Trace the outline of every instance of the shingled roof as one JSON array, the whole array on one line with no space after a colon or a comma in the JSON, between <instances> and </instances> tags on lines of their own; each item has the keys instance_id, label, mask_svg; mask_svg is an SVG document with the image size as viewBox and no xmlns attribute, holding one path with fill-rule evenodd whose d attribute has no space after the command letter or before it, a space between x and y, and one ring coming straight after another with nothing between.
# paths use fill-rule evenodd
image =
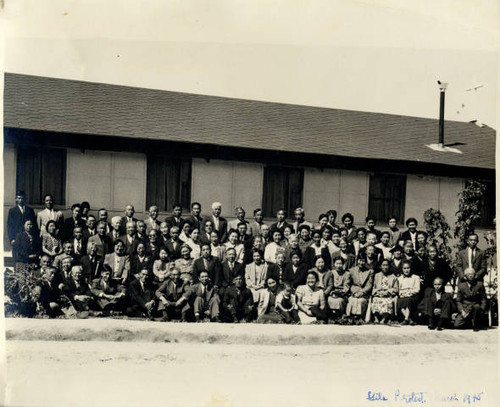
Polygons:
<instances>
[{"instance_id":1,"label":"shingled roof","mask_svg":"<svg viewBox=\"0 0 500 407\"><path fill-rule=\"evenodd\" d=\"M495 169L495 130L486 126L481 128L472 123L449 121L445 123L445 144L456 144L463 154L444 153L431 150L425 145L438 142L438 121L433 119L247 100L174 92L7 73L5 73L4 123L6 127L66 133L90 134L218 145L247 148L348 157L411 161L488 169Z\"/></svg>"}]
</instances>

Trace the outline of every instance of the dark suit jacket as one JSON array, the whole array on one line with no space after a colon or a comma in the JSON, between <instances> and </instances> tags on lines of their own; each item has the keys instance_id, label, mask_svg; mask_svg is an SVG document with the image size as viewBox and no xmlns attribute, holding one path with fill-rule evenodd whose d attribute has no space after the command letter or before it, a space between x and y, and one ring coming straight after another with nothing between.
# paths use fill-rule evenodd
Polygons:
<instances>
[{"instance_id":1,"label":"dark suit jacket","mask_svg":"<svg viewBox=\"0 0 500 407\"><path fill-rule=\"evenodd\" d=\"M281 267L276 264L269 264L266 279L267 282L267 278L272 277L279 285L280 283L280 268ZM284 283L286 280L285 271L290 263L285 263L282 265L281 270L281 279Z\"/></svg>"},{"instance_id":2,"label":"dark suit jacket","mask_svg":"<svg viewBox=\"0 0 500 407\"><path fill-rule=\"evenodd\" d=\"M77 295L81 295L92 296L92 293L87 282L82 278L80 282L80 286L77 288L74 278L72 276L66 280L64 284L64 290L63 288L64 293L69 297L71 301L74 301L74 297Z\"/></svg>"},{"instance_id":3,"label":"dark suit jacket","mask_svg":"<svg viewBox=\"0 0 500 407\"><path fill-rule=\"evenodd\" d=\"M195 282L198 281L199 276L202 271L207 271L209 275L210 279L214 285L220 286L221 282L221 264L218 258L212 255L208 261L208 266L206 269L204 263L204 259L201 257L195 260L193 264L193 277Z\"/></svg>"},{"instance_id":4,"label":"dark suit jacket","mask_svg":"<svg viewBox=\"0 0 500 407\"><path fill-rule=\"evenodd\" d=\"M174 226L180 227L179 228L181 231L185 221L181 216L180 220L177 220L174 216L170 216L170 217L165 218L165 222L169 225L170 228Z\"/></svg>"},{"instance_id":5,"label":"dark suit jacket","mask_svg":"<svg viewBox=\"0 0 500 407\"><path fill-rule=\"evenodd\" d=\"M423 301L424 307L424 311L427 316L434 316L434 308L441 308L441 318L451 318L451 308L453 299L451 294L443 292L439 301L437 300L436 295L434 288L429 288L425 291L425 295Z\"/></svg>"},{"instance_id":6,"label":"dark suit jacket","mask_svg":"<svg viewBox=\"0 0 500 407\"><path fill-rule=\"evenodd\" d=\"M218 231L215 227L214 219L213 215L208 218L205 219L204 222L208 221L212 222L214 226L214 230L218 232L220 240L220 243L224 243L227 239L227 231L228 233L227 226L227 220L224 218L220 216L219 219L219 227ZM203 228L204 230L204 225Z\"/></svg>"},{"instance_id":7,"label":"dark suit jacket","mask_svg":"<svg viewBox=\"0 0 500 407\"><path fill-rule=\"evenodd\" d=\"M292 264L287 265L284 270L284 281L290 283L295 289L300 285L306 284L307 273L309 268L306 264L302 263L298 267L296 272L294 273Z\"/></svg>"},{"instance_id":8,"label":"dark suit jacket","mask_svg":"<svg viewBox=\"0 0 500 407\"><path fill-rule=\"evenodd\" d=\"M233 279L237 276L241 276L245 281L245 267L242 263L235 262L232 272L229 266L227 259L221 265L221 279L220 283L221 287L227 287L233 284Z\"/></svg>"},{"instance_id":9,"label":"dark suit jacket","mask_svg":"<svg viewBox=\"0 0 500 407\"><path fill-rule=\"evenodd\" d=\"M472 259L472 266L476 273L475 275L477 280L482 280L487 271L487 260L485 252L480 249L476 248L475 253ZM456 259L456 269L459 279L463 281L464 275L464 271L469 265L468 252L468 248L467 248L458 252Z\"/></svg>"},{"instance_id":10,"label":"dark suit jacket","mask_svg":"<svg viewBox=\"0 0 500 407\"><path fill-rule=\"evenodd\" d=\"M82 239L80 243L81 245L80 251L77 254L77 246L74 238L69 239L73 244L74 257L78 262L81 258L81 257L86 255L87 253L87 239L84 237L82 237Z\"/></svg>"},{"instance_id":11,"label":"dark suit jacket","mask_svg":"<svg viewBox=\"0 0 500 407\"><path fill-rule=\"evenodd\" d=\"M308 246L305 251L303 262L308 265L310 269L311 268L315 267L316 258L316 254L315 250L312 246ZM321 250L321 256L323 259L325 263L326 269L330 269L332 265L331 257L328 248L324 247Z\"/></svg>"},{"instance_id":12,"label":"dark suit jacket","mask_svg":"<svg viewBox=\"0 0 500 407\"><path fill-rule=\"evenodd\" d=\"M150 242L146 245L146 251L151 257L152 262L155 260L159 259L159 253L160 251L164 246L161 240L157 239L158 241L154 248L152 246Z\"/></svg>"},{"instance_id":13,"label":"dark suit jacket","mask_svg":"<svg viewBox=\"0 0 500 407\"><path fill-rule=\"evenodd\" d=\"M192 227L192 229L196 228L200 230L200 234L201 233L203 232L202 227L205 219L203 217L199 216L200 217L195 217L194 215L190 214L188 218L185 219L185 221L189 222Z\"/></svg>"},{"instance_id":14,"label":"dark suit jacket","mask_svg":"<svg viewBox=\"0 0 500 407\"><path fill-rule=\"evenodd\" d=\"M125 253L130 256L132 256L136 251L137 245L142 242L135 235L133 238L132 243L129 243L127 235L123 235L119 237L125 244L125 248L124 253Z\"/></svg>"},{"instance_id":15,"label":"dark suit jacket","mask_svg":"<svg viewBox=\"0 0 500 407\"><path fill-rule=\"evenodd\" d=\"M138 273L143 269L146 269L150 271L152 270L153 260L152 256L149 254L145 255L143 260L139 259L139 256L136 254L130 257L130 267L131 275L134 275Z\"/></svg>"},{"instance_id":16,"label":"dark suit jacket","mask_svg":"<svg viewBox=\"0 0 500 407\"><path fill-rule=\"evenodd\" d=\"M121 219L120 234L121 235L125 235L126 233L126 224L128 221L127 217L125 216L124 215ZM132 219L133 222L137 223L138 219L137 220L134 216Z\"/></svg>"},{"instance_id":17,"label":"dark suit jacket","mask_svg":"<svg viewBox=\"0 0 500 407\"><path fill-rule=\"evenodd\" d=\"M240 289L239 296L236 288L234 285L229 285L224 292L223 301L224 306L233 305L234 309L243 313L249 308L253 306L253 297L252 293L248 288L244 287Z\"/></svg>"},{"instance_id":18,"label":"dark suit jacket","mask_svg":"<svg viewBox=\"0 0 500 407\"><path fill-rule=\"evenodd\" d=\"M97 297L102 293L110 295L114 295L120 292L126 293L125 286L119 284L111 279L110 279L105 288L103 285L103 281L101 278L97 278L92 281L91 287L91 291L94 296Z\"/></svg>"},{"instance_id":19,"label":"dark suit jacket","mask_svg":"<svg viewBox=\"0 0 500 407\"><path fill-rule=\"evenodd\" d=\"M147 313L147 308L145 304L156 298L155 297L155 293L151 286L146 283L143 291L140 281L138 279L134 279L128 286L127 295L129 302L132 306L137 306L145 313Z\"/></svg>"},{"instance_id":20,"label":"dark suit jacket","mask_svg":"<svg viewBox=\"0 0 500 407\"><path fill-rule=\"evenodd\" d=\"M283 235L283 232L286 227L290 227L292 231L294 230L293 225L285 221L284 221L282 225L278 229L278 222L273 223L270 227L270 232L271 236L277 230L279 230Z\"/></svg>"},{"instance_id":21,"label":"dark suit jacket","mask_svg":"<svg viewBox=\"0 0 500 407\"><path fill-rule=\"evenodd\" d=\"M439 277L443 279L443 285L445 285L450 281L452 277L452 273L450 268L446 261L441 258L437 258L433 270L431 271L429 259L425 259L421 264L421 271L423 279L423 287L428 288L433 287L433 282L436 277Z\"/></svg>"},{"instance_id":22,"label":"dark suit jacket","mask_svg":"<svg viewBox=\"0 0 500 407\"><path fill-rule=\"evenodd\" d=\"M158 299L165 297L167 301L176 302L185 294L190 290L190 284L185 282L181 280L180 284L175 284L171 279L167 279L162 283L156 291L155 294Z\"/></svg>"},{"instance_id":23,"label":"dark suit jacket","mask_svg":"<svg viewBox=\"0 0 500 407\"><path fill-rule=\"evenodd\" d=\"M100 276L101 271L103 266L103 257L97 255L94 259L94 261L91 261L88 255L80 257L80 263L83 268L83 274L85 278L89 283Z\"/></svg>"},{"instance_id":24,"label":"dark suit jacket","mask_svg":"<svg viewBox=\"0 0 500 407\"><path fill-rule=\"evenodd\" d=\"M170 240L166 242L165 247L169 256L170 261L174 261L180 258L181 258L181 248L183 244L180 240L177 242L177 246L174 250L174 246L171 240Z\"/></svg>"},{"instance_id":25,"label":"dark suit jacket","mask_svg":"<svg viewBox=\"0 0 500 407\"><path fill-rule=\"evenodd\" d=\"M472 283L470 289L468 283L464 281L459 283L458 286L456 301L458 310L461 313L464 308L466 309L470 307L475 304L479 304L484 312L485 308L486 310L487 300L486 294L484 286L482 282L476 280Z\"/></svg>"},{"instance_id":26,"label":"dark suit jacket","mask_svg":"<svg viewBox=\"0 0 500 407\"><path fill-rule=\"evenodd\" d=\"M33 234L40 235L37 226L36 217L33 209L27 206L24 207L24 214L22 214L17 205L9 209L8 217L7 222L7 226L9 241L15 240L17 234L24 231L24 224L27 220L31 220L33 224L34 230Z\"/></svg>"},{"instance_id":27,"label":"dark suit jacket","mask_svg":"<svg viewBox=\"0 0 500 407\"><path fill-rule=\"evenodd\" d=\"M42 251L42 242L38 234L39 233L32 232L33 239L31 241L27 233L23 231L17 235L15 239L16 241L15 260L19 262L28 263L34 263L38 262L38 258L29 258L29 255L40 255Z\"/></svg>"},{"instance_id":28,"label":"dark suit jacket","mask_svg":"<svg viewBox=\"0 0 500 407\"><path fill-rule=\"evenodd\" d=\"M88 241L88 240L91 236L90 234L90 230L86 227L85 229L84 227L83 234L84 238ZM94 228L94 236L95 234L96 236L97 232Z\"/></svg>"},{"instance_id":29,"label":"dark suit jacket","mask_svg":"<svg viewBox=\"0 0 500 407\"><path fill-rule=\"evenodd\" d=\"M412 241L410 231L408 230L404 230L406 231L402 232L400 240L404 241L405 243L408 240ZM418 241L417 244L416 242L417 246L415 249L415 250L418 249ZM417 229L416 233L418 234L419 232Z\"/></svg>"},{"instance_id":30,"label":"dark suit jacket","mask_svg":"<svg viewBox=\"0 0 500 407\"><path fill-rule=\"evenodd\" d=\"M61 233L63 238L63 240L71 240L73 237L73 232L74 228L78 227L82 227L82 232L85 228L85 223L84 221L80 219L75 223L75 221L72 217L68 219L65 219L63 225Z\"/></svg>"}]
</instances>

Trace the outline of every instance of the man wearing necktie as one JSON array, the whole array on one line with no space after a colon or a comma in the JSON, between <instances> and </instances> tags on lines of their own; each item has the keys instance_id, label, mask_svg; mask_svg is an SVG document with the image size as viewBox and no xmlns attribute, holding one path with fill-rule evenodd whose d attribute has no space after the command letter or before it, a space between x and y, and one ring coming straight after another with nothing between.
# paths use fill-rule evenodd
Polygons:
<instances>
[{"instance_id":1,"label":"man wearing necktie","mask_svg":"<svg viewBox=\"0 0 500 407\"><path fill-rule=\"evenodd\" d=\"M188 308L193 310L196 322L205 322L209 321L214 322L219 322L220 297L219 296L216 289L210 280L208 272L202 271L199 276L199 283L193 285L189 291L184 294L182 303L187 303Z\"/></svg>"},{"instance_id":2,"label":"man wearing necktie","mask_svg":"<svg viewBox=\"0 0 500 407\"><path fill-rule=\"evenodd\" d=\"M457 255L456 264L456 269L459 281L465 281L464 276L464 270L467 268L472 268L476 271L475 278L478 280L482 280L487 272L487 261L485 253L477 247L479 240L478 234L473 233L468 236L466 249L460 251Z\"/></svg>"}]
</instances>

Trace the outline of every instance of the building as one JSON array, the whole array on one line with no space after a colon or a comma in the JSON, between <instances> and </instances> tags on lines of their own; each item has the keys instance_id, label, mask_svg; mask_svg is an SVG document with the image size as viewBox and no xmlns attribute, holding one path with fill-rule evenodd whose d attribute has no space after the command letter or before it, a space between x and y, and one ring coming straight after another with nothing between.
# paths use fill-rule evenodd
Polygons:
<instances>
[{"instance_id":1,"label":"building","mask_svg":"<svg viewBox=\"0 0 500 407\"><path fill-rule=\"evenodd\" d=\"M214 200L223 204L223 216L231 217L235 206L243 205L249 218L254 208L263 207L266 218L273 218L278 208L304 207L307 219L315 221L318 215L329 209L336 209L340 215L348 211L354 215L356 224L362 224L367 214L375 215L383 224L389 215L396 215L401 223L410 215L422 221L423 212L430 207L440 209L452 225L458 205L457 195L469 178L482 180L488 185L481 226L491 227L495 209L495 130L486 126L481 128L472 123L445 122L445 143L459 149L463 154L434 151L427 146L438 140L438 121L432 119L206 96L7 73L5 77L4 136L4 216L13 203L16 189L24 189L32 206L40 205L44 193L52 192L59 207L66 209L76 202L89 201L93 210L103 207L120 214L127 203L134 204L140 218L150 204L158 204L162 212L170 212L172 203L180 201L187 210L191 201L200 201L205 214Z\"/></svg>"}]
</instances>

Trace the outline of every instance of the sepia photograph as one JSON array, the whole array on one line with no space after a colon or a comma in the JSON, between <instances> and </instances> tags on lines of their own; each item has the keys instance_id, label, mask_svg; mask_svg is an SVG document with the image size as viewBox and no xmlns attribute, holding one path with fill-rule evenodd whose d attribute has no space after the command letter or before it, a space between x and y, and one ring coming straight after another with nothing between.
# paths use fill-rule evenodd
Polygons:
<instances>
[{"instance_id":1,"label":"sepia photograph","mask_svg":"<svg viewBox=\"0 0 500 407\"><path fill-rule=\"evenodd\" d=\"M71 1L7 0L0 2L3 188L0 326L0 406L204 406L209 407L270 406L496 406L500 401L496 229L496 140L499 66L498 59L500 5L495 1L297 0Z\"/></svg>"}]
</instances>

